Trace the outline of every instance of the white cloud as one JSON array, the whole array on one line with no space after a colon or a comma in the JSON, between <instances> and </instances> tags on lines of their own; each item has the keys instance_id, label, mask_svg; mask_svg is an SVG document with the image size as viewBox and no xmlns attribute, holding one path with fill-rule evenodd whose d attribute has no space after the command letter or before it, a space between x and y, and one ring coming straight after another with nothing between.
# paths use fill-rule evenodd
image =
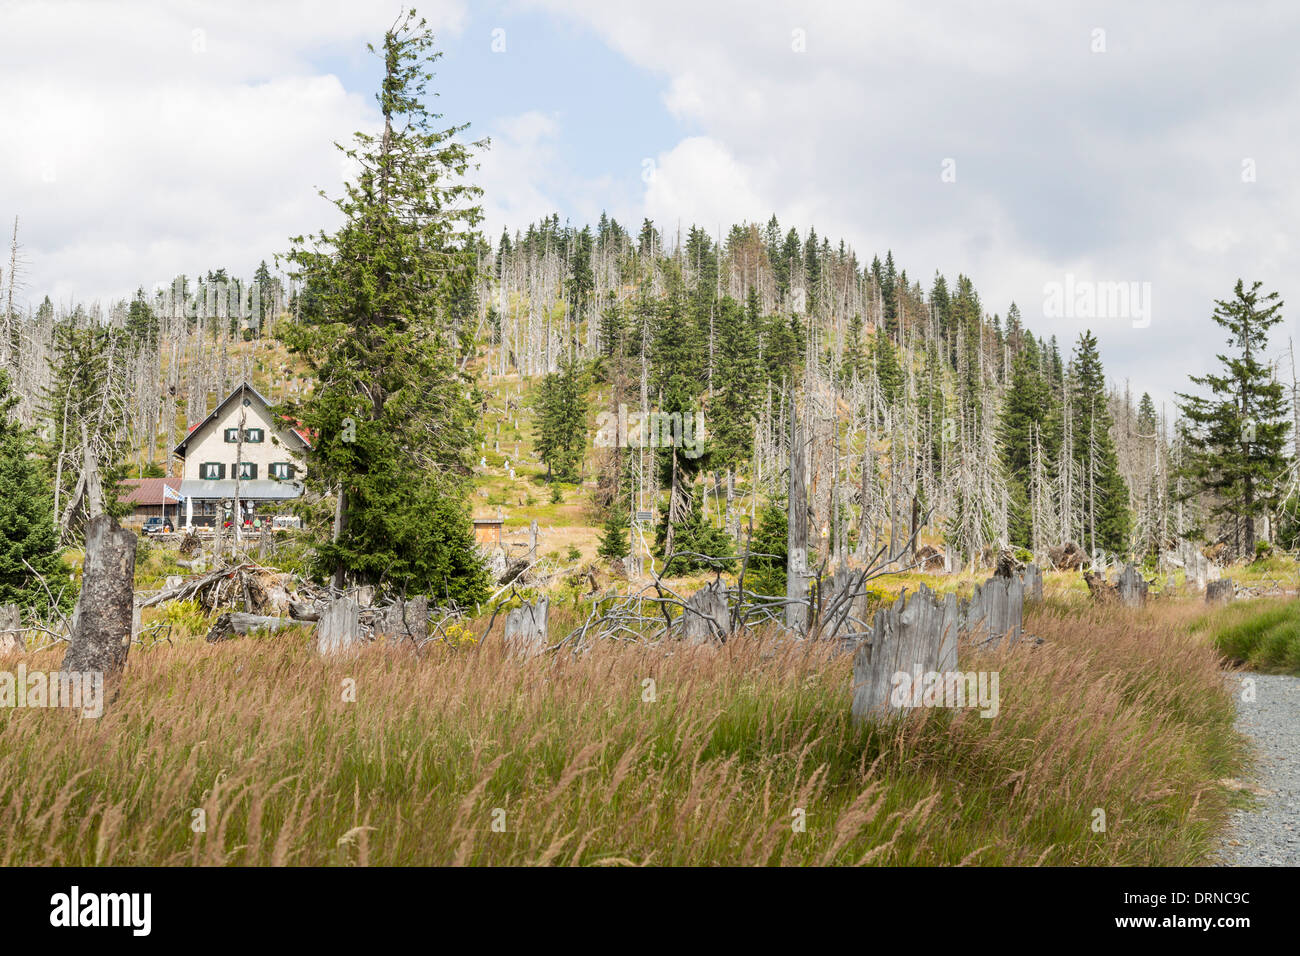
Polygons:
<instances>
[{"instance_id":1,"label":"white cloud","mask_svg":"<svg viewBox=\"0 0 1300 956\"><path fill-rule=\"evenodd\" d=\"M1119 2L978 5L896 2L855 5L767 0L727 5L668 0L631 9L594 0L538 0L536 5L582 21L638 66L664 76L663 104L693 132L663 154L673 169L644 190L644 208L666 227L714 218L764 220L774 210L783 224L850 240L864 258L892 247L895 259L926 286L935 269L972 276L990 313L1017 301L1035 330L1057 335L1065 351L1086 322L1047 321L1040 315L1043 285L1069 272L1103 281L1151 282L1154 313L1149 329L1113 324L1097 327L1109 373L1164 396L1186 386L1185 373L1209 366L1220 337L1209 318L1214 299L1228 296L1238 276L1261 279L1300 312L1297 250L1285 239L1300 213L1300 151L1293 114L1300 64L1291 52L1300 24L1300 11L1274 2L1244 10L1204 4L1176 13ZM940 163L956 160L957 182L941 182ZM1254 159L1258 182L1240 180L1245 158ZM1105 53L1092 53L1096 28L1105 30ZM792 48L794 29L803 30L805 53Z\"/></svg>"},{"instance_id":2,"label":"white cloud","mask_svg":"<svg viewBox=\"0 0 1300 956\"><path fill-rule=\"evenodd\" d=\"M740 164L721 143L706 137L691 137L680 142L672 149L659 155L653 167L647 167L647 182L644 201L646 215L668 228L679 223L684 227L694 224L714 232L727 229L733 223L749 219L762 200L751 185L752 172Z\"/></svg>"},{"instance_id":3,"label":"white cloud","mask_svg":"<svg viewBox=\"0 0 1300 956\"><path fill-rule=\"evenodd\" d=\"M49 294L58 301L116 298L176 274L221 267L249 275L260 260L287 249L289 236L331 224L333 209L316 192L339 193L343 170L334 143L376 123L370 94L347 92L337 77L316 64L327 58L338 67L356 68L395 17L393 4L338 1L177 5L103 0L96 2L7 2L0 37L0 88L6 91L5 128L0 147L0 220L17 214L25 253L24 286L28 297ZM438 32L459 30L465 15L460 2L422 3L421 12Z\"/></svg>"}]
</instances>

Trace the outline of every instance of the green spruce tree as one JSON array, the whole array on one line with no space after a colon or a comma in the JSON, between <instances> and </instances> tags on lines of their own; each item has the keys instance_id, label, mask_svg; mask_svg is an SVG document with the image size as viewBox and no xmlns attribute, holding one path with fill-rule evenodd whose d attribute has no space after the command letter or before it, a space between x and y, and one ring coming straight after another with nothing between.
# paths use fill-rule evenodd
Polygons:
<instances>
[{"instance_id":1,"label":"green spruce tree","mask_svg":"<svg viewBox=\"0 0 1300 956\"><path fill-rule=\"evenodd\" d=\"M1197 489L1213 496L1212 515L1228 520L1238 552L1249 556L1255 549L1259 520L1274 513L1279 505L1287 466L1286 441L1291 429L1283 385L1275 379L1266 360L1268 331L1283 319L1278 293L1261 294L1261 282L1255 282L1248 291L1239 279L1230 300L1217 300L1213 318L1228 333L1227 342L1232 354L1218 354L1223 373L1189 377L1193 383L1209 390L1208 397L1179 393L1183 421L1179 430L1186 443L1185 472Z\"/></svg>"},{"instance_id":2,"label":"green spruce tree","mask_svg":"<svg viewBox=\"0 0 1300 956\"><path fill-rule=\"evenodd\" d=\"M435 59L433 34L411 10L386 33L380 51L384 76L376 98L384 125L378 135L356 133L351 147L339 147L361 170L335 204L344 222L335 233L295 238L288 259L297 268L294 276L313 291L318 305L284 334L289 347L306 361L317 379L309 397L286 408L314 434L306 481L311 490L336 499L331 534L318 546L315 570L341 587L350 582L374 583L451 602L471 603L485 596L488 577L476 555L467 501L469 454L475 443L474 385L457 366L464 333L456 314L457 297L473 276L480 250L474 231L480 217L477 188L464 181L476 146L462 141L463 126L440 127L424 103Z\"/></svg>"},{"instance_id":3,"label":"green spruce tree","mask_svg":"<svg viewBox=\"0 0 1300 956\"><path fill-rule=\"evenodd\" d=\"M38 456L35 435L12 418L12 411L18 400L11 392L8 372L0 369L0 604L16 604L25 609L48 607L47 585L57 599L64 576L53 518L52 484L48 470ZM65 609L72 604L69 592L62 601Z\"/></svg>"},{"instance_id":4,"label":"green spruce tree","mask_svg":"<svg viewBox=\"0 0 1300 956\"><path fill-rule=\"evenodd\" d=\"M1128 499L1128 489L1119 471L1118 460L1111 432L1112 423L1107 404L1105 377L1095 337L1090 330L1080 334L1073 358L1073 454L1081 479L1079 483L1085 534L1091 551L1103 550L1117 554L1129 553L1132 515Z\"/></svg>"}]
</instances>

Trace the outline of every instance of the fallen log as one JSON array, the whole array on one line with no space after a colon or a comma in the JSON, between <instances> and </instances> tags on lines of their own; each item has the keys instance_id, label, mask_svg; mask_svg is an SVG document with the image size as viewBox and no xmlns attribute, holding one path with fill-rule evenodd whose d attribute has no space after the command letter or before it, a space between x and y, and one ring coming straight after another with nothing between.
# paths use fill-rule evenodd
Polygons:
<instances>
[{"instance_id":1,"label":"fallen log","mask_svg":"<svg viewBox=\"0 0 1300 956\"><path fill-rule=\"evenodd\" d=\"M213 643L226 639L235 634L245 635L257 631L273 632L304 623L291 618L264 616L241 612L231 612L220 615L206 636L206 642Z\"/></svg>"}]
</instances>

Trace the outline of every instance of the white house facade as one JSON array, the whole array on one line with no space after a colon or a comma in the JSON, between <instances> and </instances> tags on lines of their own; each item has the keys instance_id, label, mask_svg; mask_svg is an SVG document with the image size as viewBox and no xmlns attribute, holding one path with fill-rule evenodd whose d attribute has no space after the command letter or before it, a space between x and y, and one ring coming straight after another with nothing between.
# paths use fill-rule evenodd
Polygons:
<instances>
[{"instance_id":1,"label":"white house facade","mask_svg":"<svg viewBox=\"0 0 1300 956\"><path fill-rule=\"evenodd\" d=\"M234 501L239 500L243 518L269 517L288 512L288 504L302 495L305 452L311 448L306 431L271 415L269 401L246 382L224 399L204 420L192 427L173 452L184 462L180 493L184 500L184 525L218 526L233 517Z\"/></svg>"}]
</instances>

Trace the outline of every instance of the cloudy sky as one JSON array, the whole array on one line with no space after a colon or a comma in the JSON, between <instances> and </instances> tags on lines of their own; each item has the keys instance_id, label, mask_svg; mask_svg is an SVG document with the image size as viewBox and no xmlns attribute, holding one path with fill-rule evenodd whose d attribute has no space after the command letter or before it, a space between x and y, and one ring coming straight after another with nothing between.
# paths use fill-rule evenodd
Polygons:
<instances>
[{"instance_id":1,"label":"cloudy sky","mask_svg":"<svg viewBox=\"0 0 1300 956\"><path fill-rule=\"evenodd\" d=\"M935 270L971 275L990 313L1017 301L1031 329L1067 342L1092 326L1111 377L1168 401L1189 372L1207 369L1224 342L1209 313L1240 277L1261 280L1289 303L1275 352L1300 331L1300 264L1291 231L1300 214L1300 7L1292 3L871 3L546 0L462 3L417 3L440 37L439 106L447 118L493 140L478 172L491 236L551 213L581 224L607 210L632 228L648 215L668 231L693 222L712 229L776 214L782 224L848 241L865 261L886 250L927 288ZM374 124L375 60L363 49L395 19L400 4L370 0L300 0L201 2L0 0L0 222L20 217L22 300L110 300L178 274L224 267L243 275L288 246L287 237L333 223L318 189L336 192L343 172L333 142ZM1137 297L1122 316L1053 309L1051 293L1095 283L1135 283Z\"/></svg>"}]
</instances>

